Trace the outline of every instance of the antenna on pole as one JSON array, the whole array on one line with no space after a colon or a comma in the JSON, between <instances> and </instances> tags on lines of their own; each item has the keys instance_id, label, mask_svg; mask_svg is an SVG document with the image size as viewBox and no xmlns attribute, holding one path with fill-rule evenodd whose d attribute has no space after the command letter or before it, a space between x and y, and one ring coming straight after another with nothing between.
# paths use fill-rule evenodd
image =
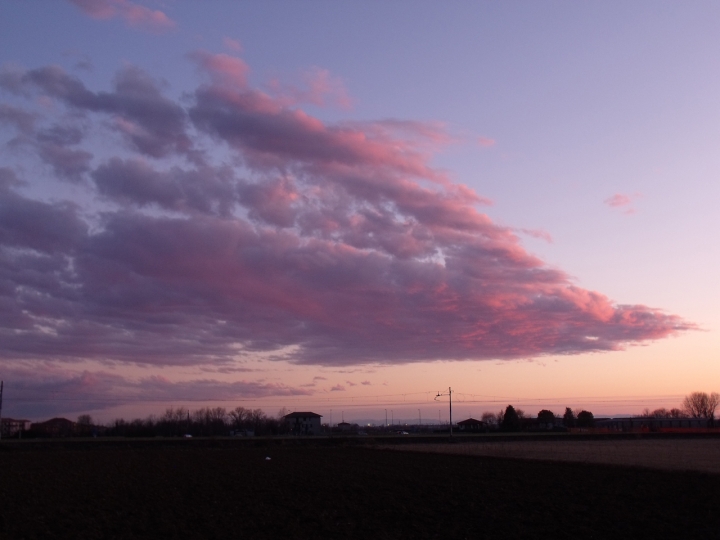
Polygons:
<instances>
[{"instance_id":1,"label":"antenna on pole","mask_svg":"<svg viewBox=\"0 0 720 540\"><path fill-rule=\"evenodd\" d=\"M439 390L436 396L435 397L436 402L438 398L446 395L449 396L449 410L450 432L450 437L452 438L453 433L452 416L452 390L450 386L447 393L440 393Z\"/></svg>"}]
</instances>

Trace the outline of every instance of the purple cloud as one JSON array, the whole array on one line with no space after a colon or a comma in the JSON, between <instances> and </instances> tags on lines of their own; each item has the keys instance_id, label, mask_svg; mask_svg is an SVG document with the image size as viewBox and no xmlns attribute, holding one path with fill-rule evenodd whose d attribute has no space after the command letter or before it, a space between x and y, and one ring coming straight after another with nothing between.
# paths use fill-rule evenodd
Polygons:
<instances>
[{"instance_id":1,"label":"purple cloud","mask_svg":"<svg viewBox=\"0 0 720 540\"><path fill-rule=\"evenodd\" d=\"M0 125L4 124L13 126L22 133L28 133L32 131L37 116L22 109L5 104L0 104Z\"/></svg>"},{"instance_id":2,"label":"purple cloud","mask_svg":"<svg viewBox=\"0 0 720 540\"><path fill-rule=\"evenodd\" d=\"M114 92L91 92L78 78L66 73L61 67L51 66L32 70L3 71L0 75L0 88L19 95L30 94L36 90L63 103L75 111L101 113L111 115L115 131L123 135L137 151L152 157L163 157L174 151L190 152L190 141L185 132L186 114L182 107L162 96L159 83L140 69L130 66L124 68L117 73L114 82Z\"/></svg>"},{"instance_id":3,"label":"purple cloud","mask_svg":"<svg viewBox=\"0 0 720 540\"><path fill-rule=\"evenodd\" d=\"M71 203L62 203L50 204L26 198L16 193L11 187L19 183L14 173L7 169L0 169L0 246L21 249L28 249L47 254L58 253L71 254L86 233L87 227L76 215L77 207ZM8 253L5 248L1 253Z\"/></svg>"},{"instance_id":4,"label":"purple cloud","mask_svg":"<svg viewBox=\"0 0 720 540\"><path fill-rule=\"evenodd\" d=\"M225 168L211 168L205 167L189 170L174 169L162 172L154 169L143 159L125 160L113 158L93 171L92 176L99 193L120 203L142 207L154 204L162 208L184 212L198 212L228 216L238 197L237 187L233 184L233 172Z\"/></svg>"},{"instance_id":5,"label":"purple cloud","mask_svg":"<svg viewBox=\"0 0 720 540\"><path fill-rule=\"evenodd\" d=\"M49 111L40 119L21 109L4 109L6 121L25 133L40 160L50 164L55 178L91 178L81 186L88 191L74 202L49 202L24 194L15 173L5 168L0 175L0 359L32 361L43 360L117 362L156 366L172 365L230 367L240 358L263 352L299 364L346 366L370 363L391 364L439 360L490 360L614 350L695 328L680 317L641 305L618 305L602 294L577 287L567 275L526 252L514 230L496 224L478 208L491 202L429 165L434 151L450 142L441 125L407 121L325 123L280 97L274 97L248 85L246 64L239 58L200 52L190 57L208 77L185 105L164 96L161 84L133 66L121 69L110 92L93 92L80 80L55 67L1 72L0 89L31 99L40 91L100 131L108 125L130 145L116 148L115 137L107 136L102 163L93 165L84 132L65 122L60 129ZM94 206L93 197L103 201L102 212ZM201 153L208 140L214 152Z\"/></svg>"},{"instance_id":6,"label":"purple cloud","mask_svg":"<svg viewBox=\"0 0 720 540\"><path fill-rule=\"evenodd\" d=\"M52 167L53 171L58 178L76 182L81 181L84 174L90 171L90 165L93 155L85 150L68 148L68 146L80 144L84 135L78 128L63 128L55 125L53 128L39 132L36 137L36 142L38 154L41 160Z\"/></svg>"},{"instance_id":7,"label":"purple cloud","mask_svg":"<svg viewBox=\"0 0 720 540\"><path fill-rule=\"evenodd\" d=\"M53 172L57 178L77 182L81 180L84 173L89 172L92 154L84 150L69 148L80 143L83 137L82 131L74 127L62 127L58 125L42 129L36 129L37 116L17 108L4 105L0 105L0 124L15 126L18 135L7 142L8 147L15 148L26 146L35 150L40 160L51 166Z\"/></svg>"},{"instance_id":8,"label":"purple cloud","mask_svg":"<svg viewBox=\"0 0 720 540\"><path fill-rule=\"evenodd\" d=\"M251 381L224 382L212 379L197 379L173 382L161 376L151 376L135 380L105 371L70 372L49 364L41 372L22 367L12 369L5 375L12 380L12 385L6 385L6 401L4 411L7 415L35 418L52 416L90 410L103 410L116 406L131 403L185 403L250 399L273 397L312 395L309 391L285 385Z\"/></svg>"}]
</instances>

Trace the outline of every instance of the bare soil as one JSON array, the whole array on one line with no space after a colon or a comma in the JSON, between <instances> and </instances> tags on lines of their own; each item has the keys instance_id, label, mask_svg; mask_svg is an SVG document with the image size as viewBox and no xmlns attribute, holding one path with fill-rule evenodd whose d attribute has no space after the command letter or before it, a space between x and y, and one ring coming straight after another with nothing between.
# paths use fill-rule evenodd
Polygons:
<instances>
[{"instance_id":1,"label":"bare soil","mask_svg":"<svg viewBox=\"0 0 720 540\"><path fill-rule=\"evenodd\" d=\"M585 464L597 464L620 465L678 471L693 471L720 474L720 438L692 438L644 439L634 440L608 438L604 440L562 440L542 441L520 440L487 441L479 440L475 442L407 444L400 446L386 445L388 449L477 456L587 463Z\"/></svg>"},{"instance_id":2,"label":"bare soil","mask_svg":"<svg viewBox=\"0 0 720 540\"><path fill-rule=\"evenodd\" d=\"M350 539L579 538L607 539L632 538L713 538L720 529L720 475L574 463L537 462L478 456L380 450L362 446L282 444L259 441L253 445L194 440L173 442L126 442L94 444L0 444L0 539L104 538L301 539L308 538Z\"/></svg>"}]
</instances>

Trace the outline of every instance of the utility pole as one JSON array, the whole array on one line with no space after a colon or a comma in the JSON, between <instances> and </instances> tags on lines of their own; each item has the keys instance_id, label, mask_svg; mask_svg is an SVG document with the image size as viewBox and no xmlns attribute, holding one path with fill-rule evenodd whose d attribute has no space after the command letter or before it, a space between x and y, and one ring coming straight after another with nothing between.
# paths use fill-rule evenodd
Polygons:
<instances>
[{"instance_id":1,"label":"utility pole","mask_svg":"<svg viewBox=\"0 0 720 540\"><path fill-rule=\"evenodd\" d=\"M449 410L450 432L450 437L452 438L453 433L452 418L452 390L450 386L447 394L441 394L439 391L435 399L436 401L438 397L441 397L447 395L449 396Z\"/></svg>"},{"instance_id":2,"label":"utility pole","mask_svg":"<svg viewBox=\"0 0 720 540\"><path fill-rule=\"evenodd\" d=\"M2 407L3 389L4 381L0 381L0 440L2 437Z\"/></svg>"},{"instance_id":3,"label":"utility pole","mask_svg":"<svg viewBox=\"0 0 720 540\"><path fill-rule=\"evenodd\" d=\"M419 425L423 424L422 423L421 416L421 411L422 410L418 409L419 417Z\"/></svg>"},{"instance_id":4,"label":"utility pole","mask_svg":"<svg viewBox=\"0 0 720 540\"><path fill-rule=\"evenodd\" d=\"M394 412L395 411L391 410L391 425L395 426L394 425Z\"/></svg>"},{"instance_id":5,"label":"utility pole","mask_svg":"<svg viewBox=\"0 0 720 540\"><path fill-rule=\"evenodd\" d=\"M388 420L387 413L387 409L385 409L386 423L386 428L388 425Z\"/></svg>"}]
</instances>

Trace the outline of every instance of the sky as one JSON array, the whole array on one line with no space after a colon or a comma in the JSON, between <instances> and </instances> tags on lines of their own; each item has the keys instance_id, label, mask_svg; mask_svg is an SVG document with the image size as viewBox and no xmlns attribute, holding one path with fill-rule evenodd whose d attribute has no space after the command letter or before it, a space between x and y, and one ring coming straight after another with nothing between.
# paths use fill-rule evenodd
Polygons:
<instances>
[{"instance_id":1,"label":"sky","mask_svg":"<svg viewBox=\"0 0 720 540\"><path fill-rule=\"evenodd\" d=\"M603 417L678 406L688 392L718 390L720 225L720 101L718 3L709 2L355 2L210 2L83 0L35 2L0 2L0 377L4 382L3 415L38 420L89 413L98 421L161 414L169 407L236 406L318 412L328 421L448 421L448 389L452 387L454 421L514 405L533 415L541 409L583 408Z\"/></svg>"}]
</instances>

